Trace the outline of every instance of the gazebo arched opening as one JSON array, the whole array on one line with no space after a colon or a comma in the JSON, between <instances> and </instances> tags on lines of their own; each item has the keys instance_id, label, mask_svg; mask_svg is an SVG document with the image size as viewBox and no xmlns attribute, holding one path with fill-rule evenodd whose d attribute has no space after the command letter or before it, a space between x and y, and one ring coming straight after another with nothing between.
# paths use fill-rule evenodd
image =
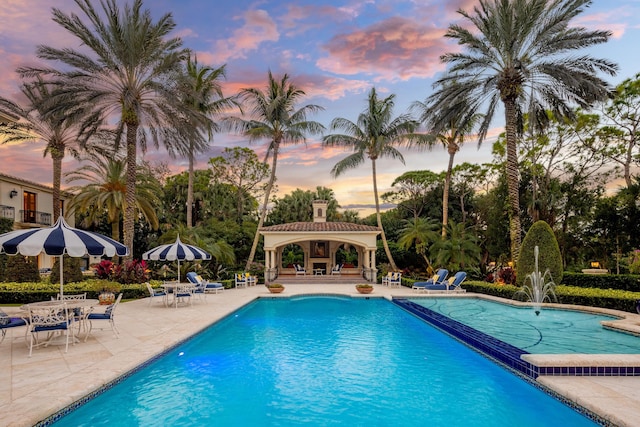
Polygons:
<instances>
[{"instance_id":1,"label":"gazebo arched opening","mask_svg":"<svg viewBox=\"0 0 640 427\"><path fill-rule=\"evenodd\" d=\"M336 251L335 256L335 264L342 264L344 268L359 268L359 259L360 257L358 249L354 246L348 243L344 243L339 245Z\"/></svg>"},{"instance_id":2,"label":"gazebo arched opening","mask_svg":"<svg viewBox=\"0 0 640 427\"><path fill-rule=\"evenodd\" d=\"M290 243L282 248L280 268L286 268L290 269L294 268L294 264L304 265L304 258L305 260L304 251L302 246L296 243Z\"/></svg>"}]
</instances>

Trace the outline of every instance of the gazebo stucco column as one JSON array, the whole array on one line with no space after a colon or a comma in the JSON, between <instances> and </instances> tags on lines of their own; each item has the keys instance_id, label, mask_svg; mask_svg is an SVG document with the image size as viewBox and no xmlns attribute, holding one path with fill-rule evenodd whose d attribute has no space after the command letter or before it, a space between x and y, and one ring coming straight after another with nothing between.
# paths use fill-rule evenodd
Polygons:
<instances>
[{"instance_id":1,"label":"gazebo stucco column","mask_svg":"<svg viewBox=\"0 0 640 427\"><path fill-rule=\"evenodd\" d=\"M265 282L270 282L274 280L277 276L278 269L277 268L277 259L275 250L265 250Z\"/></svg>"},{"instance_id":2,"label":"gazebo stucco column","mask_svg":"<svg viewBox=\"0 0 640 427\"><path fill-rule=\"evenodd\" d=\"M377 270L375 267L375 250L366 249L365 254L363 273L365 279L371 282L375 282L377 279L376 274L377 276Z\"/></svg>"}]
</instances>

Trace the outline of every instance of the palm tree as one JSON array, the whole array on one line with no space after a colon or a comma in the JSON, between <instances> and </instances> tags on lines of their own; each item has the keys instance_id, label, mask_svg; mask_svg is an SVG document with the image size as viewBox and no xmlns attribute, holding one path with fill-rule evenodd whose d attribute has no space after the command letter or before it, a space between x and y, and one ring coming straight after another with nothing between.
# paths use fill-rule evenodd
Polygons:
<instances>
[{"instance_id":1,"label":"palm tree","mask_svg":"<svg viewBox=\"0 0 640 427\"><path fill-rule=\"evenodd\" d=\"M434 103L451 107L448 114L455 116L464 99L471 100L466 107L471 111L486 110L479 132L479 143L485 138L499 102L504 104L507 151L507 169L510 216L511 255L517 261L521 237L518 186L517 139L522 130L522 115L529 112L532 123L542 129L548 120L547 109L559 118L574 118L574 103L585 108L608 97L610 93L609 85L596 74L600 71L615 76L617 65L606 60L574 55L575 50L606 42L612 33L605 31L589 31L569 23L590 4L591 0L481 0L472 15L460 9L459 13L470 23L451 25L446 34L465 48L466 52L444 54L440 59L451 66L445 75L435 83L436 91L432 96ZM445 113L442 124L448 121Z\"/></svg>"},{"instance_id":2,"label":"palm tree","mask_svg":"<svg viewBox=\"0 0 640 427\"><path fill-rule=\"evenodd\" d=\"M49 68L26 67L18 70L24 75L51 75L61 79L57 92L59 109L64 110L70 105L79 104L91 109L84 123L89 123L115 116L119 118L116 128L117 136L115 144L118 149L124 135L126 148L127 174L124 219L124 244L133 252L133 243L136 200L137 150L139 144L144 152L149 137L157 148L161 140L170 153L174 154L190 140L196 143L195 151L201 149L207 142L196 138L198 124L207 120L182 101L175 79L187 54L179 38L167 38L176 27L171 14L164 14L154 24L150 10L142 10L142 0L133 0L133 5L125 5L122 11L115 0L100 1L102 11L96 11L91 0L74 0L84 15L67 14L56 8L52 9L53 21L61 26L82 45L85 51L68 48L60 49L42 45L37 48L38 58L59 62L65 71Z\"/></svg>"},{"instance_id":3,"label":"palm tree","mask_svg":"<svg viewBox=\"0 0 640 427\"><path fill-rule=\"evenodd\" d=\"M436 262L440 265L445 265L450 271L463 270L479 262L481 250L477 238L473 233L473 228L465 228L465 223L457 223L450 221L448 225L448 239L439 239L434 242L430 249L433 253L437 253Z\"/></svg>"},{"instance_id":4,"label":"palm tree","mask_svg":"<svg viewBox=\"0 0 640 427\"><path fill-rule=\"evenodd\" d=\"M333 167L331 172L334 177L338 177L347 170L355 168L364 163L365 157L371 160L373 185L377 222L380 230L384 248L392 269L398 270L390 251L383 228L381 218L377 185L377 175L376 162L379 158L388 157L399 159L404 165L404 157L393 145L415 141L419 142L425 140L426 135L419 135L414 133L419 123L406 113L392 118L395 94L382 99L378 98L376 90L372 88L368 95L367 108L359 115L356 123L344 118L337 118L333 119L330 126L331 130L341 129L344 134L333 134L324 136L323 141L326 146L342 146L351 148L355 151Z\"/></svg>"},{"instance_id":5,"label":"palm tree","mask_svg":"<svg viewBox=\"0 0 640 427\"><path fill-rule=\"evenodd\" d=\"M85 225L100 223L106 213L107 221L111 224L113 240L120 240L120 219L126 203L126 159L115 155L103 155L95 154L86 159L88 163L76 170L65 175L68 182L82 181L83 185L69 188L75 195L71 201L69 208L86 214ZM143 167L138 167L136 182L136 195L135 204L137 211L141 213L154 230L160 226L156 211L160 203L161 186Z\"/></svg>"},{"instance_id":6,"label":"palm tree","mask_svg":"<svg viewBox=\"0 0 640 427\"><path fill-rule=\"evenodd\" d=\"M427 125L427 129L434 129L435 138L443 144L449 155L449 159L444 182L442 206L442 225L441 229L442 239L446 238L448 219L448 203L451 183L451 179L455 155L460 150L460 146L471 136L470 134L482 116L462 109L454 109L457 115L451 115L448 110L451 106L446 106L439 103L432 106L427 103L415 102L412 107L421 111L420 120ZM440 114L447 116L448 122L444 124L440 123ZM468 105L468 101L464 100L462 107ZM441 112L437 109L443 109L446 111Z\"/></svg>"},{"instance_id":7,"label":"palm tree","mask_svg":"<svg viewBox=\"0 0 640 427\"><path fill-rule=\"evenodd\" d=\"M268 86L263 90L252 88L242 89L239 95L241 105L247 105L251 118L248 120L232 117L227 118L227 123L232 127L240 131L252 141L267 139L269 143L264 160L265 164L271 156L272 161L270 175L266 188L253 243L246 265L247 271L254 258L259 239L259 231L265 220L269 198L276 179L276 170L279 151L283 145L290 145L306 141L305 133L318 134L324 130L324 126L318 122L306 120L308 115L323 110L321 106L310 104L297 108L296 103L306 93L290 81L289 75L285 74L277 81L269 70L268 75Z\"/></svg>"},{"instance_id":8,"label":"palm tree","mask_svg":"<svg viewBox=\"0 0 640 427\"><path fill-rule=\"evenodd\" d=\"M32 82L24 82L21 87L21 92L28 102L24 107L7 99L0 97L0 113L15 118L17 122L7 125L0 125L0 134L4 136L2 143L30 141L44 141L46 144L43 156L50 155L53 163L53 217L55 223L61 212L60 192L61 188L62 160L67 152L78 158L79 150L85 147L85 143L80 137L80 128L78 124L80 116L80 109L69 109L65 111L51 111L53 106L50 84L39 78Z\"/></svg>"},{"instance_id":9,"label":"palm tree","mask_svg":"<svg viewBox=\"0 0 640 427\"><path fill-rule=\"evenodd\" d=\"M219 79L225 77L225 65L215 68L198 64L197 57L192 58L189 54L186 63L181 82L181 87L183 91L183 102L207 118L220 113L225 108L233 105L232 99L224 97ZM188 170L188 185L186 206L187 210L186 219L188 228L192 227L194 197L193 190L194 168L194 157L196 150L196 145L193 140L189 140L186 155L189 161ZM219 131L219 126L210 119L197 124L201 131L205 131L209 141L212 137L213 132ZM202 138L204 135L198 134L194 138Z\"/></svg>"},{"instance_id":10,"label":"palm tree","mask_svg":"<svg viewBox=\"0 0 640 427\"><path fill-rule=\"evenodd\" d=\"M440 227L434 220L420 217L416 217L411 220L406 220L404 228L401 230L398 242L398 246L406 250L415 245L416 252L423 258L427 266L427 271L429 275L433 274L433 270L431 261L428 255L428 249L432 243L438 240L438 234L436 230Z\"/></svg>"}]
</instances>

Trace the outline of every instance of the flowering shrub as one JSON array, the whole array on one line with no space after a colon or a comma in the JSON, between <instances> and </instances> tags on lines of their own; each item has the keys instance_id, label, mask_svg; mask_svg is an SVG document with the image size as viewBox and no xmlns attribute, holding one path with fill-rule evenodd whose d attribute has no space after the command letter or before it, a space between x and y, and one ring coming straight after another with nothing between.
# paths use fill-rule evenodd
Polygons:
<instances>
[{"instance_id":1,"label":"flowering shrub","mask_svg":"<svg viewBox=\"0 0 640 427\"><path fill-rule=\"evenodd\" d=\"M512 285L516 283L516 273L514 269L510 267L507 267L503 268L498 271L498 275L497 282L500 283L505 284Z\"/></svg>"},{"instance_id":2,"label":"flowering shrub","mask_svg":"<svg viewBox=\"0 0 640 427\"><path fill-rule=\"evenodd\" d=\"M143 260L133 260L131 261L127 261L122 264L115 265L113 269L113 280L123 284L142 283L149 281L149 271L146 262Z\"/></svg>"},{"instance_id":3,"label":"flowering shrub","mask_svg":"<svg viewBox=\"0 0 640 427\"><path fill-rule=\"evenodd\" d=\"M111 279L114 264L109 260L102 260L99 264L95 265L95 275L100 279Z\"/></svg>"}]
</instances>

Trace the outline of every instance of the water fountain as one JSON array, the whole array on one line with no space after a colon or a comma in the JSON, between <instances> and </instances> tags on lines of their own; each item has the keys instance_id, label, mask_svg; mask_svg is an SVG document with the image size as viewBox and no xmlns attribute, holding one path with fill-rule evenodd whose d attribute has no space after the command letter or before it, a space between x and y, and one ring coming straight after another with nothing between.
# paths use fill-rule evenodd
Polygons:
<instances>
[{"instance_id":1,"label":"water fountain","mask_svg":"<svg viewBox=\"0 0 640 427\"><path fill-rule=\"evenodd\" d=\"M535 246L534 251L535 262L534 271L526 276L523 288L517 293L522 293L533 304L536 315L539 315L541 310L541 306L544 301L552 302L556 300L555 290L555 284L548 269L547 268L543 275L539 270L538 262L539 250L538 246Z\"/></svg>"}]
</instances>

